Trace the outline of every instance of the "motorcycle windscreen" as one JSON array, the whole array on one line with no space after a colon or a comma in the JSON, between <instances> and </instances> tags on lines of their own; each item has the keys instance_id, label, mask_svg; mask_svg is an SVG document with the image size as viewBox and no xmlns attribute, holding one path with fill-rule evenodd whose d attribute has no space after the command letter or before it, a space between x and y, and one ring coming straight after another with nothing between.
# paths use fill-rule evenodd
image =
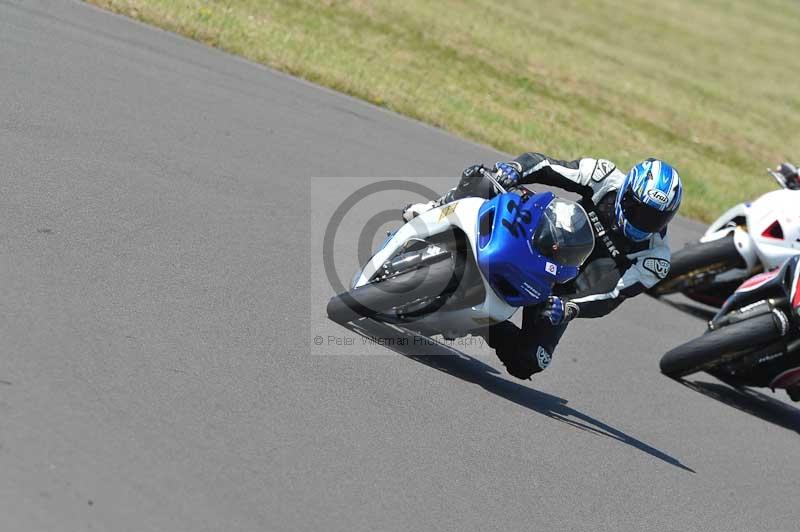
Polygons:
<instances>
[{"instance_id":1,"label":"motorcycle windscreen","mask_svg":"<svg viewBox=\"0 0 800 532\"><path fill-rule=\"evenodd\" d=\"M575 202L555 198L544 210L532 239L532 243L540 252L544 256L563 266L579 268L592 252L595 244L594 234L587 215L583 208Z\"/></svg>"}]
</instances>

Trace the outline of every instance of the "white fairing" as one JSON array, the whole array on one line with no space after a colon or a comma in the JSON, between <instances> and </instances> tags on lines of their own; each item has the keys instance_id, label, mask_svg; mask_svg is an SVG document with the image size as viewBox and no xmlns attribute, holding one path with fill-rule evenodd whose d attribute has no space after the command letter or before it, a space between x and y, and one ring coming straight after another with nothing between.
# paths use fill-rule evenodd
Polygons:
<instances>
[{"instance_id":1,"label":"white fairing","mask_svg":"<svg viewBox=\"0 0 800 532\"><path fill-rule=\"evenodd\" d=\"M747 270L738 270L727 273L725 277L747 276L760 266L767 271L779 266L789 257L800 254L800 190L783 189L770 192L760 197L752 203L739 204L728 210L710 226L700 241L709 242L728 235L733 232L736 247L747 265ZM777 222L784 237L778 238L770 236L770 228ZM734 219L743 217L746 221L746 227L735 224ZM717 280L723 280L721 275Z\"/></svg>"},{"instance_id":2,"label":"white fairing","mask_svg":"<svg viewBox=\"0 0 800 532\"><path fill-rule=\"evenodd\" d=\"M771 192L764 195L753 203L748 210L747 221L749 232L755 243L757 252L766 270L778 267L788 258L800 253L800 190L791 190L785 189ZM783 239L772 238L764 235L775 221L779 223L783 234Z\"/></svg>"},{"instance_id":3,"label":"white fairing","mask_svg":"<svg viewBox=\"0 0 800 532\"><path fill-rule=\"evenodd\" d=\"M724 213L713 223L709 227L700 241L705 241L714 240L714 238L708 238L712 235L729 227L733 220L739 217L747 217L748 204L744 203L740 203L731 208Z\"/></svg>"},{"instance_id":4,"label":"white fairing","mask_svg":"<svg viewBox=\"0 0 800 532\"><path fill-rule=\"evenodd\" d=\"M384 246L368 262L355 282L354 287L365 285L376 271L400 248L408 241L414 239L424 239L430 236L444 232L454 227L460 228L467 237L474 256L477 256L476 230L479 210L485 200L478 198L466 198L423 213L401 227ZM509 305L499 298L481 274L486 296L481 304L465 309L435 312L420 319L403 325L404 327L427 333L440 333L449 338L464 336L471 330L507 320L514 314L517 308Z\"/></svg>"}]
</instances>

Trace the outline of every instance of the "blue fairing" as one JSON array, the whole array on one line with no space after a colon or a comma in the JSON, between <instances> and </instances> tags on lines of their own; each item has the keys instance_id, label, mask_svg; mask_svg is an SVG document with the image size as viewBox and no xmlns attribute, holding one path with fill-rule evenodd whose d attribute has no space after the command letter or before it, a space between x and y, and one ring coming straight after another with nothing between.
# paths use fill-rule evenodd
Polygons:
<instances>
[{"instance_id":1,"label":"blue fairing","mask_svg":"<svg viewBox=\"0 0 800 532\"><path fill-rule=\"evenodd\" d=\"M555 196L549 192L521 196L513 193L502 194L484 203L478 214L477 263L482 273L498 296L511 306L531 306L542 302L550 295L554 284L566 282L578 274L577 268L557 264L541 254L532 241L533 236L542 213Z\"/></svg>"}]
</instances>

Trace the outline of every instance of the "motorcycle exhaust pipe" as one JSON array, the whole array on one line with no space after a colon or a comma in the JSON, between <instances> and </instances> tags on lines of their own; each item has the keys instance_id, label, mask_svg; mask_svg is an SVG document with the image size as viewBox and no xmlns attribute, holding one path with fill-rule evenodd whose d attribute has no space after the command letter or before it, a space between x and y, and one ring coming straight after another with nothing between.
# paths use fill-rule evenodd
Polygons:
<instances>
[{"instance_id":1,"label":"motorcycle exhaust pipe","mask_svg":"<svg viewBox=\"0 0 800 532\"><path fill-rule=\"evenodd\" d=\"M448 250L440 248L437 246L430 246L422 250L405 253L389 260L382 265L383 277L387 277L397 273L411 270L449 258L451 254Z\"/></svg>"}]
</instances>

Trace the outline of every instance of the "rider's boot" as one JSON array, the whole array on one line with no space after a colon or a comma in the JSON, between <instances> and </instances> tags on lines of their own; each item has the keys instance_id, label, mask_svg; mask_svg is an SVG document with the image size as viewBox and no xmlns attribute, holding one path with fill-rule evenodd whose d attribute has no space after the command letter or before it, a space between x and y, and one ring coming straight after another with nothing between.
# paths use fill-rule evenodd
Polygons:
<instances>
[{"instance_id":1,"label":"rider's boot","mask_svg":"<svg viewBox=\"0 0 800 532\"><path fill-rule=\"evenodd\" d=\"M443 198L431 201L424 203L409 204L402 210L402 217L405 222L409 222L421 214L435 208L440 206Z\"/></svg>"},{"instance_id":2,"label":"rider's boot","mask_svg":"<svg viewBox=\"0 0 800 532\"><path fill-rule=\"evenodd\" d=\"M403 209L402 214L404 221L408 222L423 213L466 196L458 195L458 187L456 187L447 192L445 195L435 200L424 203L409 204Z\"/></svg>"},{"instance_id":3,"label":"rider's boot","mask_svg":"<svg viewBox=\"0 0 800 532\"><path fill-rule=\"evenodd\" d=\"M492 183L487 180L476 170L477 166L466 169L457 186L449 191L441 197L435 200L424 203L409 204L405 207L402 213L403 220L408 222L420 214L454 201L471 196L475 196L489 198L493 196L494 190Z\"/></svg>"}]
</instances>

